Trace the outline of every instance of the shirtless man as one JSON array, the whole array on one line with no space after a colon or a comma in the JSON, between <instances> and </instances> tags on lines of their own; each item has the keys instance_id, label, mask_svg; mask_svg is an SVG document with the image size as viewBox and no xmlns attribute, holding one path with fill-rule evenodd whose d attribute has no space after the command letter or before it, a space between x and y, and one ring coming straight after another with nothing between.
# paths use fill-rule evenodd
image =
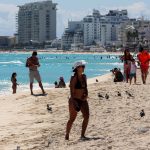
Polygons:
<instances>
[{"instance_id":1,"label":"shirtless man","mask_svg":"<svg viewBox=\"0 0 150 150\"><path fill-rule=\"evenodd\" d=\"M29 69L29 73L30 83L30 87L31 95L33 95L33 87L34 77L36 79L39 84L39 86L41 89L43 94L45 94L45 92L43 88L42 81L41 83L41 78L38 70L38 66L39 68L40 66L37 56L37 52L35 51L33 52L31 57L27 59L26 63L26 67L30 68Z\"/></svg>"}]
</instances>

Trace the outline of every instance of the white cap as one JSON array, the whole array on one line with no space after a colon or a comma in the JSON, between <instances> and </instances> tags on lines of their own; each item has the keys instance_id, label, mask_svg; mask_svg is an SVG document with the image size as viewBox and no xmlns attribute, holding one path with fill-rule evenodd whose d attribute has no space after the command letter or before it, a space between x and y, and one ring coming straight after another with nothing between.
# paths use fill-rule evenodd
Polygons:
<instances>
[{"instance_id":1,"label":"white cap","mask_svg":"<svg viewBox=\"0 0 150 150\"><path fill-rule=\"evenodd\" d=\"M81 66L85 66L87 64L85 60L78 60L80 61L76 61L73 66L72 68L73 72L77 67Z\"/></svg>"}]
</instances>

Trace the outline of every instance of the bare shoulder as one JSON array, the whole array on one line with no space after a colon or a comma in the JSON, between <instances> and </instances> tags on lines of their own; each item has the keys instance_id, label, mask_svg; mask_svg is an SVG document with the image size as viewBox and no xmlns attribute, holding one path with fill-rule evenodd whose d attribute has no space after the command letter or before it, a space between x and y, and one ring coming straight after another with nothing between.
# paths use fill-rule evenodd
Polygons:
<instances>
[{"instance_id":1,"label":"bare shoulder","mask_svg":"<svg viewBox=\"0 0 150 150\"><path fill-rule=\"evenodd\" d=\"M82 77L87 78L85 74L82 75L84 76Z\"/></svg>"}]
</instances>

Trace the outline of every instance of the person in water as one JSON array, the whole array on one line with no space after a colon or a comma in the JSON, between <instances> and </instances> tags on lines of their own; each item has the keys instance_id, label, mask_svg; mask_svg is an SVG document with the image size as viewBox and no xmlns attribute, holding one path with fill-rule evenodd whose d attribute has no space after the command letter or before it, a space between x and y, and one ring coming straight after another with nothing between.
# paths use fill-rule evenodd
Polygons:
<instances>
[{"instance_id":1,"label":"person in water","mask_svg":"<svg viewBox=\"0 0 150 150\"><path fill-rule=\"evenodd\" d=\"M149 65L150 57L149 53L145 50L142 48L144 47L140 47L139 50L139 54L137 55L140 65L141 72L141 76L143 84L146 84L146 81L148 73Z\"/></svg>"},{"instance_id":2,"label":"person in water","mask_svg":"<svg viewBox=\"0 0 150 150\"><path fill-rule=\"evenodd\" d=\"M12 73L11 80L12 84L13 94L15 94L17 89L17 85L19 85L17 82L16 76L17 78L17 73L13 72L15 73Z\"/></svg>"},{"instance_id":3,"label":"person in water","mask_svg":"<svg viewBox=\"0 0 150 150\"><path fill-rule=\"evenodd\" d=\"M60 77L58 87L61 88L66 88L66 84L63 77Z\"/></svg>"},{"instance_id":4,"label":"person in water","mask_svg":"<svg viewBox=\"0 0 150 150\"><path fill-rule=\"evenodd\" d=\"M70 92L71 96L69 100L69 111L70 117L67 123L65 139L68 140L69 140L69 134L72 127L72 125L76 118L79 111L83 114L83 120L81 134L81 139L87 139L87 137L85 137L85 132L88 124L89 118L89 106L87 100L88 94L87 83L87 79L85 74L84 73L85 66L86 62L82 60L82 61L75 62L73 69L74 75L71 77L70 82Z\"/></svg>"},{"instance_id":5,"label":"person in water","mask_svg":"<svg viewBox=\"0 0 150 150\"><path fill-rule=\"evenodd\" d=\"M125 48L124 54L121 58L121 59L124 63L124 74L125 80L128 84L128 81L130 77L129 78L130 70L130 65L133 58L131 54L130 53L128 48Z\"/></svg>"},{"instance_id":6,"label":"person in water","mask_svg":"<svg viewBox=\"0 0 150 150\"><path fill-rule=\"evenodd\" d=\"M37 57L37 52L35 51L33 52L31 57L27 59L26 63L26 67L30 68L29 69L30 84L30 87L31 95L33 95L33 83L35 78L39 84L39 86L41 89L43 94L45 94L45 91L44 91L41 79L40 74L38 70L38 67L40 67L39 61Z\"/></svg>"}]
</instances>

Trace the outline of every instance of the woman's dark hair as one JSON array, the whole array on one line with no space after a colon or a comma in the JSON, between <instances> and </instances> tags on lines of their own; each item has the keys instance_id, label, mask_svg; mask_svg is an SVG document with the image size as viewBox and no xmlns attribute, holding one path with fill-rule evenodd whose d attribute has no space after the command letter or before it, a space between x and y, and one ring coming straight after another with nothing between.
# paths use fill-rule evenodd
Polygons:
<instances>
[{"instance_id":1,"label":"woman's dark hair","mask_svg":"<svg viewBox=\"0 0 150 150\"><path fill-rule=\"evenodd\" d=\"M144 50L142 46L139 47L139 52L142 52Z\"/></svg>"},{"instance_id":2,"label":"woman's dark hair","mask_svg":"<svg viewBox=\"0 0 150 150\"><path fill-rule=\"evenodd\" d=\"M18 74L15 72L13 73L12 74L11 78L13 78Z\"/></svg>"},{"instance_id":3,"label":"woman's dark hair","mask_svg":"<svg viewBox=\"0 0 150 150\"><path fill-rule=\"evenodd\" d=\"M32 54L32 56L37 56L37 52L35 50Z\"/></svg>"},{"instance_id":4,"label":"woman's dark hair","mask_svg":"<svg viewBox=\"0 0 150 150\"><path fill-rule=\"evenodd\" d=\"M124 52L124 60L127 65L127 60L130 60L131 59L131 55L128 48L126 48ZM127 51L129 54L127 56Z\"/></svg>"},{"instance_id":5,"label":"woman's dark hair","mask_svg":"<svg viewBox=\"0 0 150 150\"><path fill-rule=\"evenodd\" d=\"M75 73L77 73L77 69L78 68L71 70Z\"/></svg>"}]
</instances>

